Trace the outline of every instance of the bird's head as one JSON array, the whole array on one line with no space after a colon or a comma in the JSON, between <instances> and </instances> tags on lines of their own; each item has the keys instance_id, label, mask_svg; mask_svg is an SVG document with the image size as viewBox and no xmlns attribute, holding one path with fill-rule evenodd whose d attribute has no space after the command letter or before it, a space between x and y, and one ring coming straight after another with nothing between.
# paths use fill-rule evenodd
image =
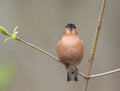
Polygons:
<instances>
[{"instance_id":1,"label":"bird's head","mask_svg":"<svg viewBox=\"0 0 120 91\"><path fill-rule=\"evenodd\" d=\"M64 35L77 35L79 33L77 33L75 24L71 23L69 23L65 26Z\"/></svg>"}]
</instances>

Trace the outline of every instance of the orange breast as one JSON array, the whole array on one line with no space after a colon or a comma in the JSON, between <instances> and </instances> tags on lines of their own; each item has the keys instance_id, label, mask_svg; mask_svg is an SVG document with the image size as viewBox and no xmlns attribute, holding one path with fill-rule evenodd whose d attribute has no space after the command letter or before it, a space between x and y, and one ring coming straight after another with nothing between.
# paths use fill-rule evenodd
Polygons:
<instances>
[{"instance_id":1,"label":"orange breast","mask_svg":"<svg viewBox=\"0 0 120 91\"><path fill-rule=\"evenodd\" d=\"M80 40L78 36L64 36L59 42L57 49L58 55L59 58L62 62L67 63L71 65L74 65L79 64L83 56L83 52L84 50L82 41Z\"/></svg>"}]
</instances>

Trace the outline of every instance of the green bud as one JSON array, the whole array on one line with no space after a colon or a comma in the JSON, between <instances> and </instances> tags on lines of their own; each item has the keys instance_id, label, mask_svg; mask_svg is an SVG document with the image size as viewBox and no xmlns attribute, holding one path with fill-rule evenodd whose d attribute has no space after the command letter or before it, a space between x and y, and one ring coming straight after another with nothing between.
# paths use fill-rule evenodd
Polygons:
<instances>
[{"instance_id":1,"label":"green bud","mask_svg":"<svg viewBox=\"0 0 120 91\"><path fill-rule=\"evenodd\" d=\"M18 26L14 28L13 33L11 36L12 38L16 40L17 36L17 32L18 33L16 30L18 29Z\"/></svg>"},{"instance_id":2,"label":"green bud","mask_svg":"<svg viewBox=\"0 0 120 91\"><path fill-rule=\"evenodd\" d=\"M9 35L8 31L6 31L8 30L3 27L1 25L0 28L1 33L5 35Z\"/></svg>"}]
</instances>

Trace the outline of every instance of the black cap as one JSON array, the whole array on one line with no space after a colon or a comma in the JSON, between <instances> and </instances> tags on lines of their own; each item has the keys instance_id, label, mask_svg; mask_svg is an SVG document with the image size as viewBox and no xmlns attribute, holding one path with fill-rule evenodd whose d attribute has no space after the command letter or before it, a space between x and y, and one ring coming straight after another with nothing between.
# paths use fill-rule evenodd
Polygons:
<instances>
[{"instance_id":1,"label":"black cap","mask_svg":"<svg viewBox=\"0 0 120 91\"><path fill-rule=\"evenodd\" d=\"M70 29L73 30L71 29L76 29L76 28L75 24L71 23L68 23L65 27Z\"/></svg>"}]
</instances>

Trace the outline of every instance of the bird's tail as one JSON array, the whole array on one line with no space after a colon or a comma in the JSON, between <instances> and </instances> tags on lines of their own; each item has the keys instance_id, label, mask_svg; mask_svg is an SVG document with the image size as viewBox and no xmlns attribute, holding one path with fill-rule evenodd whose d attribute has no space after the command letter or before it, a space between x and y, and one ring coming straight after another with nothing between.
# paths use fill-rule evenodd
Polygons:
<instances>
[{"instance_id":1,"label":"bird's tail","mask_svg":"<svg viewBox=\"0 0 120 91\"><path fill-rule=\"evenodd\" d=\"M78 81L78 70L76 66L75 69L76 70L69 70L71 69L67 68L67 81Z\"/></svg>"}]
</instances>

